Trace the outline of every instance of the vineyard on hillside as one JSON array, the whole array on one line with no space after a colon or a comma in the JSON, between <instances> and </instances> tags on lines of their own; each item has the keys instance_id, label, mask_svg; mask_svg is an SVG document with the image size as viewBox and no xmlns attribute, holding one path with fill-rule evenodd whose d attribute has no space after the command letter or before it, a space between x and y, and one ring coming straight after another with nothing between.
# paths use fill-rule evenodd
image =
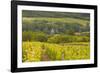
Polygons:
<instances>
[{"instance_id":1,"label":"vineyard on hillside","mask_svg":"<svg viewBox=\"0 0 100 73\"><path fill-rule=\"evenodd\" d=\"M26 10L22 10L22 62L32 62L49 61L53 61L72 60L83 60L90 59L90 25L90 15L89 13L85 13L67 12L62 12L44 11L38 11Z\"/></svg>"},{"instance_id":2,"label":"vineyard on hillside","mask_svg":"<svg viewBox=\"0 0 100 73\"><path fill-rule=\"evenodd\" d=\"M27 62L40 61L49 61L64 60L74 60L85 59L89 59L90 57L90 53L89 55L90 52L90 48L89 50L90 46L89 48L89 43L86 43L78 45L74 43L72 44L61 45L55 44L46 43L36 42L23 42L23 46L22 44L23 50L23 62Z\"/></svg>"}]
</instances>

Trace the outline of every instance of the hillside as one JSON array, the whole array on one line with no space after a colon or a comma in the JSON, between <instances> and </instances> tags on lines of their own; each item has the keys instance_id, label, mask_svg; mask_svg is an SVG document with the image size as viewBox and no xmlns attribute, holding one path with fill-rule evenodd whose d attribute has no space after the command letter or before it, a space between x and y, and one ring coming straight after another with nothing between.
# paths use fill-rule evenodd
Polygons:
<instances>
[{"instance_id":1,"label":"hillside","mask_svg":"<svg viewBox=\"0 0 100 73\"><path fill-rule=\"evenodd\" d=\"M23 13L22 17L23 16L22 20L23 26L23 31L30 31L39 32L43 32L47 34L66 34L71 32L75 33L76 32L80 32L78 33L83 32L89 32L90 28L89 18L89 14L83 13L76 13L60 12L55 12L39 11L25 11L24 9Z\"/></svg>"},{"instance_id":2,"label":"hillside","mask_svg":"<svg viewBox=\"0 0 100 73\"><path fill-rule=\"evenodd\" d=\"M75 13L67 12L55 12L41 11L34 11L25 10L21 11L24 13L22 13L23 15L21 16L26 17L47 17L60 18L67 18L65 17L75 18L89 20L90 18L90 14L86 13L77 13L73 12Z\"/></svg>"}]
</instances>

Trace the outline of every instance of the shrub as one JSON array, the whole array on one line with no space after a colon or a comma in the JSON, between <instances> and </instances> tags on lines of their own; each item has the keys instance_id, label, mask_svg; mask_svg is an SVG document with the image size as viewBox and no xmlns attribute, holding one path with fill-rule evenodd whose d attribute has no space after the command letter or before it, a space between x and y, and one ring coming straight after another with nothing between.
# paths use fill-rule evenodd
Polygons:
<instances>
[{"instance_id":1,"label":"shrub","mask_svg":"<svg viewBox=\"0 0 100 73\"><path fill-rule=\"evenodd\" d=\"M25 41L35 41L46 42L47 40L47 35L45 33L41 32L35 32L29 31L26 31L22 32L22 40Z\"/></svg>"},{"instance_id":2,"label":"shrub","mask_svg":"<svg viewBox=\"0 0 100 73\"><path fill-rule=\"evenodd\" d=\"M48 37L47 36L46 34L41 32L36 32L38 33L35 32L33 36L33 41L35 41L46 42Z\"/></svg>"},{"instance_id":3,"label":"shrub","mask_svg":"<svg viewBox=\"0 0 100 73\"><path fill-rule=\"evenodd\" d=\"M53 37L48 38L48 42L51 43L61 43L72 42L73 40L71 36L68 36L56 34L57 35L51 36Z\"/></svg>"},{"instance_id":4,"label":"shrub","mask_svg":"<svg viewBox=\"0 0 100 73\"><path fill-rule=\"evenodd\" d=\"M88 42L90 40L89 37L85 36L78 36L66 35L61 35L58 34L54 35L47 39L49 40L46 42L53 43L62 43L75 42Z\"/></svg>"},{"instance_id":5,"label":"shrub","mask_svg":"<svg viewBox=\"0 0 100 73\"><path fill-rule=\"evenodd\" d=\"M22 34L22 40L25 41L32 41L33 37L33 32L31 31L23 31Z\"/></svg>"}]
</instances>

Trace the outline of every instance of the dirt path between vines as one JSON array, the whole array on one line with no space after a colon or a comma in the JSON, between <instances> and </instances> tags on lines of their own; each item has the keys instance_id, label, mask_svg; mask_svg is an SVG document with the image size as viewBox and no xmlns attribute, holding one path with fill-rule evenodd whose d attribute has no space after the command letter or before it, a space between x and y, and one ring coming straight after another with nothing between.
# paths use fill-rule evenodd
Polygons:
<instances>
[{"instance_id":1,"label":"dirt path between vines","mask_svg":"<svg viewBox=\"0 0 100 73\"><path fill-rule=\"evenodd\" d=\"M50 59L47 54L43 54L42 57L42 61L50 61Z\"/></svg>"}]
</instances>

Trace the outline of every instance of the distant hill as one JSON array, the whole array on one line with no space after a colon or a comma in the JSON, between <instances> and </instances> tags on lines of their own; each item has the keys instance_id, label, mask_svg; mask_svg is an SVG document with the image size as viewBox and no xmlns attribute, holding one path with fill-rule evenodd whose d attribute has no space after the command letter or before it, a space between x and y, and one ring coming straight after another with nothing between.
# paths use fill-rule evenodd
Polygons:
<instances>
[{"instance_id":1,"label":"distant hill","mask_svg":"<svg viewBox=\"0 0 100 73\"><path fill-rule=\"evenodd\" d=\"M90 18L90 14L88 13L77 13L73 12L75 13L67 12L57 12L43 11L37 11L27 10L23 10L22 12L22 16L25 17L47 17L60 18L67 18L65 17L75 18L89 20Z\"/></svg>"},{"instance_id":2,"label":"distant hill","mask_svg":"<svg viewBox=\"0 0 100 73\"><path fill-rule=\"evenodd\" d=\"M62 33L64 34L74 32L72 33L80 32L78 33L83 32L89 32L90 30L90 23L89 18L90 20L90 15L87 13L77 13L61 12L56 12L40 11L31 11L23 10L22 13L22 18L23 16L22 21L22 25L23 23L22 28L23 26L22 30L24 31L28 31L43 32L49 34L62 34Z\"/></svg>"}]
</instances>

